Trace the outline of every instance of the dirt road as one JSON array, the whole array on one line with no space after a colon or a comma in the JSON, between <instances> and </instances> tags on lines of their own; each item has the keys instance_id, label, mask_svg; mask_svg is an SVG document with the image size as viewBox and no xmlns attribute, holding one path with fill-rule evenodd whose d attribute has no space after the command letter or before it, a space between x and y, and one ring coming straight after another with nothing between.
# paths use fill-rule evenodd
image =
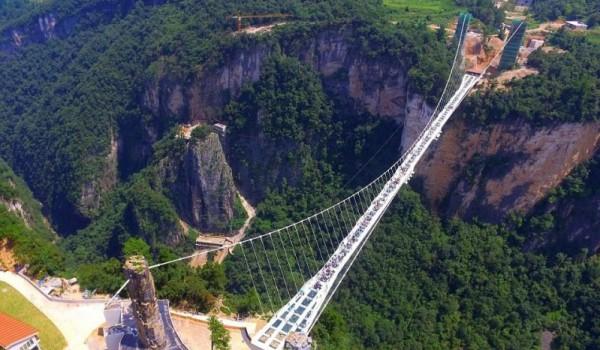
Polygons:
<instances>
[{"instance_id":1,"label":"dirt road","mask_svg":"<svg viewBox=\"0 0 600 350\"><path fill-rule=\"evenodd\" d=\"M246 232L250 226L256 214L255 210L247 200L238 192L238 195L245 210L247 214L247 218L244 224L238 231L234 236L228 237L229 243L236 243L242 240L245 236ZM190 265L193 267L203 266L207 261L207 257L204 253L196 256L190 261ZM221 264L230 252L230 251L225 249L217 252L212 260ZM216 237L224 237L217 235L210 235ZM199 253L202 251L197 251L194 253Z\"/></svg>"}]
</instances>

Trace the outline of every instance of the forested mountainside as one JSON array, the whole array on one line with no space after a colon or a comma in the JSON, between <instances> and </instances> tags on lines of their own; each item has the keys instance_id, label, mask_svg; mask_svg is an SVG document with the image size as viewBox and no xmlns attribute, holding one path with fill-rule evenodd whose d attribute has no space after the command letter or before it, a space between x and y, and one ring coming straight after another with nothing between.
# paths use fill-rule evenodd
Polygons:
<instances>
[{"instance_id":1,"label":"forested mountainside","mask_svg":"<svg viewBox=\"0 0 600 350\"><path fill-rule=\"evenodd\" d=\"M563 1L555 0L538 0L533 3L532 11L537 18L544 19L554 20L560 17L565 17L568 19L578 19L583 17L590 26L598 25L600 21L600 7L597 1L593 0Z\"/></svg>"},{"instance_id":2,"label":"forested mountainside","mask_svg":"<svg viewBox=\"0 0 600 350\"><path fill-rule=\"evenodd\" d=\"M0 268L10 269L14 263L29 264L31 268L31 272L36 274L55 273L60 271L64 257L62 253L54 243L57 237L42 214L40 203L35 199L23 180L16 176L4 161L0 160L0 250L3 254L0 260Z\"/></svg>"},{"instance_id":3,"label":"forested mountainside","mask_svg":"<svg viewBox=\"0 0 600 350\"><path fill-rule=\"evenodd\" d=\"M110 293L121 285L121 260L136 252L157 263L191 252L197 232L229 234L245 220L239 192L258 208L249 235L267 232L311 214L373 179L396 159L414 139L440 96L454 54L442 28L432 31L422 19L392 21L381 1L334 0L170 1L99 0L7 1L0 3L0 157L7 162L0 164L0 240L11 246L20 262L31 264L30 273L76 275L84 287ZM411 190L404 191L360 257L315 330L316 339L324 349L457 348L537 348L543 331L550 335L557 349L593 349L600 346L597 320L600 292L598 186L600 47L586 37L560 30L548 43L557 49L532 53L529 64L540 73L499 86L495 84L470 96L417 169ZM219 263L197 268L179 263L154 272L159 294L178 306L207 312L216 307L244 314L259 312L256 299L238 255ZM233 13L291 13L287 22L259 34L234 33ZM491 1L455 1L454 5L471 10L489 33L495 32L505 16ZM228 126L220 136L210 126L217 121ZM181 130L184 123L195 126L188 136ZM534 16L544 17L541 0Z\"/></svg>"}]
</instances>

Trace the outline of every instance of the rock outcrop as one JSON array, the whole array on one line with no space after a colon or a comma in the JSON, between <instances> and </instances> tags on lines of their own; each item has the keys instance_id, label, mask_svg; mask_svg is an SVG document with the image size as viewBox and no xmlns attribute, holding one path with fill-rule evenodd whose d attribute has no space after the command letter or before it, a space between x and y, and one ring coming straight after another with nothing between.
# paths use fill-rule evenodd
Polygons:
<instances>
[{"instance_id":1,"label":"rock outcrop","mask_svg":"<svg viewBox=\"0 0 600 350\"><path fill-rule=\"evenodd\" d=\"M185 149L180 157L170 157L162 160L159 166L163 183L181 218L194 227L206 232L228 232L228 225L234 217L235 212L234 205L237 194L231 170L226 160L219 137L214 133L210 133L205 138L200 140L192 138L186 142Z\"/></svg>"},{"instance_id":2,"label":"rock outcrop","mask_svg":"<svg viewBox=\"0 0 600 350\"><path fill-rule=\"evenodd\" d=\"M0 52L12 52L26 45L33 43L41 43L56 37L65 35L67 28L61 24L61 25L57 27L57 19L54 13L50 13L42 14L32 19L27 23L7 29L5 29L1 36L0 47ZM65 24L69 22L66 20Z\"/></svg>"},{"instance_id":3,"label":"rock outcrop","mask_svg":"<svg viewBox=\"0 0 600 350\"><path fill-rule=\"evenodd\" d=\"M140 98L140 104L157 119L183 120L192 123L210 123L220 121L225 107L231 100L239 96L243 86L259 80L264 63L270 55L279 50L311 66L320 76L328 95L341 97L352 104L351 108L405 125L406 139L417 136L419 128L425 124L432 109L420 95L411 93L408 81L408 67L400 60L370 57L353 42L354 28L350 25L314 32L313 36L296 41L281 37L278 42L260 40L226 52L223 64L206 66L190 80L185 81L168 74L162 73L149 83ZM252 200L259 200L269 187L277 184L279 179L284 177L292 182L299 177L299 169L276 169L271 176L265 176L265 181L255 179L245 172L249 168L258 168L263 160L273 158L277 152L268 150L275 149L283 153L287 149L293 149L295 145L271 145L259 132L250 139L234 140L237 144L246 142L250 145L247 156L251 164L241 167L232 162L241 190Z\"/></svg>"},{"instance_id":4,"label":"rock outcrop","mask_svg":"<svg viewBox=\"0 0 600 350\"><path fill-rule=\"evenodd\" d=\"M417 94L413 94L407 101L406 108L406 119L405 117L402 133L401 146L402 150L407 150L416 140L430 119L435 107L430 106L424 99L423 97Z\"/></svg>"},{"instance_id":5,"label":"rock outcrop","mask_svg":"<svg viewBox=\"0 0 600 350\"><path fill-rule=\"evenodd\" d=\"M130 256L124 266L124 273L126 278L129 282L127 288L131 301L131 305L140 342L143 347L152 350L161 350L166 348L167 340L164 327L159 310L154 282L152 275L149 270L146 259L142 256Z\"/></svg>"},{"instance_id":6,"label":"rock outcrop","mask_svg":"<svg viewBox=\"0 0 600 350\"><path fill-rule=\"evenodd\" d=\"M434 145L417 169L420 184L427 201L434 209L446 216L458 216L469 219L475 217L497 223L509 212L530 210L577 165L589 158L598 147L598 125L564 124L540 128L523 122L519 124L498 123L484 127L469 126L464 120L452 119L440 141ZM408 68L401 63L368 57L352 44L352 26L323 30L299 42L283 41L277 45L285 54L293 56L310 65L319 72L327 92L331 95L342 96L354 104L353 109L365 111L379 117L392 119L402 125L402 149L408 148L428 121L433 108L423 97L410 91L408 81ZM212 122L219 121L222 110L231 99L238 96L243 85L259 80L263 62L271 55L276 45L258 40L255 45L246 45L229 53L222 65L205 68L191 81L184 83L168 75L160 75L148 85L141 104L153 114L175 118L182 115L184 120ZM248 180L240 182L242 189L252 195L261 185ZM251 141L258 147L263 141L259 137ZM246 175L235 173L242 178Z\"/></svg>"},{"instance_id":7,"label":"rock outcrop","mask_svg":"<svg viewBox=\"0 0 600 350\"><path fill-rule=\"evenodd\" d=\"M591 158L600 146L600 123L566 123L543 127L536 127L525 122L511 123L497 123L484 126L471 126L463 118L450 121L439 141L433 145L417 168L418 184L430 206L447 217L457 216L468 219L476 217L489 222L499 222L509 213L515 211L526 213L564 179L575 166Z\"/></svg>"},{"instance_id":8,"label":"rock outcrop","mask_svg":"<svg viewBox=\"0 0 600 350\"><path fill-rule=\"evenodd\" d=\"M101 196L115 187L118 181L118 162L119 144L113 135L111 133L111 140L109 152L106 156L103 164L104 168L100 176L82 185L81 193L79 201L79 211L86 217L92 216L100 207Z\"/></svg>"},{"instance_id":9,"label":"rock outcrop","mask_svg":"<svg viewBox=\"0 0 600 350\"><path fill-rule=\"evenodd\" d=\"M30 227L32 219L30 214L26 211L21 201L17 199L13 199L7 200L0 197L0 205L4 205L8 211L16 215L21 218L27 227Z\"/></svg>"}]
</instances>

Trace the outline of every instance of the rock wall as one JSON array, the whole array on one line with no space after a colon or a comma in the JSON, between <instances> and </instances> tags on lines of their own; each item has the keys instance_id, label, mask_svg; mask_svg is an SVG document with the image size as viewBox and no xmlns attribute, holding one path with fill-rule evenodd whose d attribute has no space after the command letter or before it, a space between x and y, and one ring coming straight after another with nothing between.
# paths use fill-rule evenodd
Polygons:
<instances>
[{"instance_id":1,"label":"rock wall","mask_svg":"<svg viewBox=\"0 0 600 350\"><path fill-rule=\"evenodd\" d=\"M205 232L229 232L227 224L234 218L234 205L237 194L231 169L227 163L219 137L215 133L211 133L203 140L188 140L181 158L170 157L162 160L160 167L160 176L169 195L182 219L191 225Z\"/></svg>"},{"instance_id":2,"label":"rock wall","mask_svg":"<svg viewBox=\"0 0 600 350\"><path fill-rule=\"evenodd\" d=\"M350 40L353 34L351 27L344 27L337 29L327 29L297 43L297 47L282 39L281 47L284 53L293 56L310 65L322 75L324 84L330 93L350 97L356 107L367 111L374 115L394 119L402 123L406 114L406 105L409 95L407 74L409 69L401 62L370 58L359 51ZM233 98L238 96L243 85L257 81L260 77L262 64L275 50L275 43L258 42L246 48L233 50L225 55L225 62L217 67L210 67L203 70L188 83L168 75L162 75L149 82L141 98L141 104L154 115L168 116L194 122L213 122L218 121L226 104Z\"/></svg>"},{"instance_id":3,"label":"rock wall","mask_svg":"<svg viewBox=\"0 0 600 350\"><path fill-rule=\"evenodd\" d=\"M23 205L21 201L17 199L12 199L8 200L0 197L0 204L6 207L8 211L16 215L22 219L24 223L27 227L31 227L32 223L32 219L30 214L26 210Z\"/></svg>"},{"instance_id":4,"label":"rock wall","mask_svg":"<svg viewBox=\"0 0 600 350\"><path fill-rule=\"evenodd\" d=\"M514 124L498 123L483 127L470 126L463 120L452 119L439 142L435 144L417 170L418 183L431 207L446 216L459 216L467 219L475 217L492 222L498 222L510 211L528 211L567 175L576 165L590 158L598 146L598 125L566 124L538 128L524 122ZM300 41L284 41L274 44L264 40L227 53L224 63L218 66L206 68L187 84L167 75L162 75L149 82L141 103L153 114L161 117L182 118L189 121L219 122L222 110L231 99L238 96L243 85L259 80L262 63L274 52L274 47L310 65L320 73L328 94L346 97L354 104L353 108L384 118L391 118L402 125L402 149L408 148L428 121L433 109L420 95L411 93L408 84L408 68L401 63L367 57L353 44L351 38L353 34L351 25L335 29L326 29ZM265 184L255 183L244 174L237 174L243 190L252 198ZM259 137L251 141L259 148L262 141Z\"/></svg>"},{"instance_id":5,"label":"rock wall","mask_svg":"<svg viewBox=\"0 0 600 350\"><path fill-rule=\"evenodd\" d=\"M430 119L435 107L427 104L422 96L414 94L409 97L406 106L406 115L402 132L401 146L403 150L407 150L418 137Z\"/></svg>"},{"instance_id":6,"label":"rock wall","mask_svg":"<svg viewBox=\"0 0 600 350\"><path fill-rule=\"evenodd\" d=\"M566 123L543 127L537 127L524 122L496 123L485 126L470 126L465 119L454 119L449 123L439 141L432 146L416 170L417 182L430 206L447 217L457 216L468 219L476 217L489 222L498 222L512 211L527 212L542 199L568 175L575 166L591 158L600 146L600 123Z\"/></svg>"},{"instance_id":7,"label":"rock wall","mask_svg":"<svg viewBox=\"0 0 600 350\"><path fill-rule=\"evenodd\" d=\"M320 73L327 95L340 96L351 103L353 109L405 124L403 140L416 137L418 131L427 121L432 108L425 103L422 96L409 92L408 69L401 61L369 57L352 42L353 30L351 25L315 32L311 37L295 40L282 37L278 41L258 40L239 49L224 50L224 62L217 66L209 65L188 82L168 74L159 74L155 80L148 82L145 91L140 97L140 104L157 119L183 120L192 123L202 122L207 123L220 122L224 107L233 99L238 97L244 85L260 80L261 69L266 59L275 51L281 51L304 62ZM264 159L271 159L279 150L294 149L294 145L270 145L260 133L247 140L235 140L236 143L249 143L247 158L254 161L241 168L232 162L240 188L247 197L254 201L260 199L268 187L278 183L279 178L286 177L290 182L299 177L299 170L283 167L261 181L244 172L248 169L260 167Z\"/></svg>"},{"instance_id":8,"label":"rock wall","mask_svg":"<svg viewBox=\"0 0 600 350\"><path fill-rule=\"evenodd\" d=\"M109 152L104 161L104 168L100 176L97 177L93 180L83 184L81 191L79 202L79 211L84 215L88 217L94 214L100 207L101 196L115 187L118 181L118 165L119 143L112 132Z\"/></svg>"}]
</instances>

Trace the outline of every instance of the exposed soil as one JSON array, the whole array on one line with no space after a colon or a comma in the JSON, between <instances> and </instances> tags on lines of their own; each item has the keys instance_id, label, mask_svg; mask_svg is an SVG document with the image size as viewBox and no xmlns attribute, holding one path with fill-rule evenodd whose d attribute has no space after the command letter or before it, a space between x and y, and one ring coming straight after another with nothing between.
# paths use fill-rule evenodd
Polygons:
<instances>
[{"instance_id":1,"label":"exposed soil","mask_svg":"<svg viewBox=\"0 0 600 350\"><path fill-rule=\"evenodd\" d=\"M498 84L497 89L505 89L508 87L505 85L513 79L522 79L527 76L540 74L537 69L525 67L521 68L502 72L496 79L496 81Z\"/></svg>"},{"instance_id":2,"label":"exposed soil","mask_svg":"<svg viewBox=\"0 0 600 350\"><path fill-rule=\"evenodd\" d=\"M556 21L545 22L541 24L537 27L536 28L528 29L527 32L529 34L542 34L544 35L549 33L550 32L555 31L559 29L566 24L564 20L554 20Z\"/></svg>"},{"instance_id":3,"label":"exposed soil","mask_svg":"<svg viewBox=\"0 0 600 350\"><path fill-rule=\"evenodd\" d=\"M17 260L12 250L12 243L7 239L2 239L0 242L0 269L8 270L9 271L13 271L14 267L17 263Z\"/></svg>"},{"instance_id":4,"label":"exposed soil","mask_svg":"<svg viewBox=\"0 0 600 350\"><path fill-rule=\"evenodd\" d=\"M240 31L238 33L250 34L254 34L252 35L267 33L272 31L274 27L286 24L286 22L282 22L278 23L275 23L270 25L262 26L252 26L244 28Z\"/></svg>"}]
</instances>

